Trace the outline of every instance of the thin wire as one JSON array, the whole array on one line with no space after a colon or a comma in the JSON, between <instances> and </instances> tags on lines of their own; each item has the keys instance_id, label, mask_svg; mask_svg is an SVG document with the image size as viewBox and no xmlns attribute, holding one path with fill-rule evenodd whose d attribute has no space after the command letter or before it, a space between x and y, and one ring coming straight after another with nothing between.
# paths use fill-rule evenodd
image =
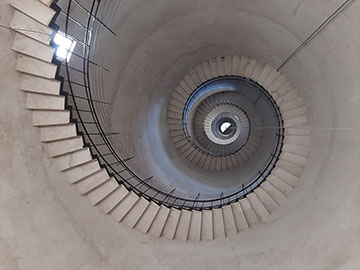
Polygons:
<instances>
[{"instance_id":1,"label":"thin wire","mask_svg":"<svg viewBox=\"0 0 360 270\"><path fill-rule=\"evenodd\" d=\"M338 7L328 18L324 21L311 33L309 37L305 39L305 41L301 43L293 53L287 57L283 63L277 68L277 71L281 70L291 59L295 56L307 45L316 37L330 24L339 16L353 4L356 0L346 0L343 4Z\"/></svg>"},{"instance_id":2,"label":"thin wire","mask_svg":"<svg viewBox=\"0 0 360 270\"><path fill-rule=\"evenodd\" d=\"M359 130L360 132L360 128L356 128L340 127L330 127L328 128L324 127L320 127L302 126L292 126L294 127L288 126L290 127L285 127L285 129L291 129L289 128L298 129L303 129L320 130L327 130L331 131L333 130L338 131L336 130L349 131ZM274 127L276 126L270 127L255 127L257 126L251 128L258 129L279 129L279 127Z\"/></svg>"},{"instance_id":3,"label":"thin wire","mask_svg":"<svg viewBox=\"0 0 360 270\"><path fill-rule=\"evenodd\" d=\"M40 34L48 36L49 36L53 35L45 32L34 30L29 29L15 28L4 25L1 25L0 23L0 28L4 28L9 30L13 30L25 32L29 32L33 33Z\"/></svg>"}]
</instances>

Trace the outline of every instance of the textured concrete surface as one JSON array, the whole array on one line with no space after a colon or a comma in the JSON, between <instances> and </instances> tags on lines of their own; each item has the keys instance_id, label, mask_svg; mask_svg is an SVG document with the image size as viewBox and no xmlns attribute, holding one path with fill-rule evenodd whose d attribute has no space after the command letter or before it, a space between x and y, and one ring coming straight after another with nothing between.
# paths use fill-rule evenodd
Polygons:
<instances>
[{"instance_id":1,"label":"textured concrete surface","mask_svg":"<svg viewBox=\"0 0 360 270\"><path fill-rule=\"evenodd\" d=\"M301 181L285 206L266 224L261 224L238 235L206 243L181 243L164 240L156 240L118 224L112 218L104 216L73 188L56 169L51 160L47 157L38 132L32 125L30 112L25 110L25 94L18 90L19 77L15 70L15 53L10 50L14 33L0 28L1 59L0 74L0 246L0 269L166 269L296 269L357 270L360 265L360 184L359 180L360 131L346 128L360 128L360 106L359 79L360 63L358 54L360 33L356 26L360 24L360 3L356 4L334 23L295 59L286 67L285 74L303 93L312 126L309 159ZM321 21L342 1L240 1L249 14L254 14L256 10L262 10L264 16L286 26L297 38L286 35L281 39L272 32L266 30L267 36L255 31L250 43L242 48L246 54L277 64ZM142 34L129 27L136 20L144 19L147 10L161 12L163 16L150 16L154 21L145 25L154 29L168 20L172 30L177 27L169 18L177 18L176 12L188 13L190 8L196 10L197 3L207 4L209 12L198 18L203 21L215 14L221 18L222 11L211 13L238 1L181 1L181 7L175 1L124 1L119 24L139 39L133 41L141 50L135 50L129 45L119 61L123 64L119 89L128 89L132 84L132 89L142 89L142 84L130 76L139 64L143 73L136 73L137 78L144 76L151 63L160 63L159 56L164 55L164 49L160 45L163 37L154 38L158 52L145 62L140 61L149 46ZM147 78L148 91L155 89L172 89L171 86L203 57L184 50L172 59L162 58L164 62L172 63L181 55L186 61L175 66L165 75L167 64L151 71ZM232 40L225 46L210 46L208 53L212 56L216 54L231 54L240 50ZM0 4L0 24L8 24L12 10L3 0ZM235 24L225 20L220 24L211 24L216 27L231 29ZM160 86L148 79L158 74L165 77ZM185 42L188 37L174 33L170 40L179 35ZM324 129L330 127L345 128L336 131ZM129 51L133 51L132 57L125 64ZM248 19L235 12L236 18ZM189 42L189 49L198 42ZM144 33L152 33L144 27ZM272 42L264 42L266 36ZM151 96L143 95L144 101ZM271 26L265 22L262 27ZM216 40L225 40L218 36Z\"/></svg>"}]
</instances>

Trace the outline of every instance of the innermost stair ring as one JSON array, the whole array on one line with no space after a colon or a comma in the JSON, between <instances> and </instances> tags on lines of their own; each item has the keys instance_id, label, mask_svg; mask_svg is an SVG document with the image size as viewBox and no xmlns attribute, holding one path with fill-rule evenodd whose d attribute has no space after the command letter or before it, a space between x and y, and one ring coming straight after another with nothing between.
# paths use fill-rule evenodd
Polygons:
<instances>
[{"instance_id":1,"label":"innermost stair ring","mask_svg":"<svg viewBox=\"0 0 360 270\"><path fill-rule=\"evenodd\" d=\"M215 156L224 156L237 152L246 142L249 135L250 124L247 116L240 108L234 105L226 104L220 104L212 109L204 118L203 123L198 123L194 122L192 128L194 129L198 129L194 134L196 135L200 133L199 138L195 138L194 142L205 151L214 155ZM203 136L204 132L206 136L212 143L212 144L207 143L207 141L201 140ZM213 144L219 145L213 149L214 148L209 147Z\"/></svg>"}]
</instances>

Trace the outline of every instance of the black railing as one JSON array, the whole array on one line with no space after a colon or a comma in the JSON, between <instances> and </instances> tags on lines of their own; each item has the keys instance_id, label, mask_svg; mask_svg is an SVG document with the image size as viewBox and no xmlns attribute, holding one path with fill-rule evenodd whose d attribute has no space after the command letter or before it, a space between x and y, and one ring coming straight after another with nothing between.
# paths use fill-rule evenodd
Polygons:
<instances>
[{"instance_id":1,"label":"black railing","mask_svg":"<svg viewBox=\"0 0 360 270\"><path fill-rule=\"evenodd\" d=\"M175 207L179 209L198 210L216 208L236 201L244 197L264 181L274 167L281 152L283 136L283 126L281 117L278 117L279 125L277 147L264 169L247 185L234 190L217 194L195 194L191 199L188 194L184 194L171 187L165 185L143 172L137 165L136 158L128 154L122 146L118 134L112 128L108 111L111 103L103 99L104 90L98 81L105 73L112 72L103 64L96 61L96 56L93 49L94 42L102 42L96 39L97 34L107 32L111 37L117 35L107 24L105 19L100 18L99 13L101 6L101 0L80 1L76 0L68 0L65 5L60 7L60 11L57 18L56 23L65 36L77 41L78 43L69 61L61 60L59 75L62 80L62 94L67 97L67 109L71 111L72 121L77 123L78 134L83 136L85 145L90 148L93 157L97 159L102 167L121 184L132 191L148 200L167 207ZM280 111L274 102L279 116Z\"/></svg>"}]
</instances>

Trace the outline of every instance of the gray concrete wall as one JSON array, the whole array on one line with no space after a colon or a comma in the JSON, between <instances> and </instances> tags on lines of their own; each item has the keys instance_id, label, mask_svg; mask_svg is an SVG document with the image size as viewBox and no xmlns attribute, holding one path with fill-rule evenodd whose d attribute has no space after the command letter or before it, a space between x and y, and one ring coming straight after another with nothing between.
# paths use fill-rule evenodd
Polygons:
<instances>
[{"instance_id":1,"label":"gray concrete wall","mask_svg":"<svg viewBox=\"0 0 360 270\"><path fill-rule=\"evenodd\" d=\"M10 49L14 33L0 28L1 59L0 104L0 269L235 269L359 269L360 231L360 186L359 177L360 131L346 128L360 128L359 73L360 69L359 50L360 33L358 29L360 5L356 4L337 20L285 68L284 73L303 94L311 124L311 146L307 165L299 185L288 200L288 205L279 210L267 224L263 224L226 239L196 244L153 239L116 222L91 206L58 172L40 144L38 131L31 125L31 113L24 109L24 94L18 90L18 74L14 71L15 55ZM143 98L135 100L144 105L149 99L148 107L152 107L158 94L171 91L178 80L200 61L217 55L241 53L275 65L279 64L341 1L241 1L241 7L233 8L240 1L126 1L116 28L124 35L117 48L121 54L113 69L121 80L120 86L113 82L113 98L118 88L118 99L130 103L122 95L126 89L132 89L130 93ZM3 0L0 4L0 23L8 24L13 10ZM136 120L126 124L127 129L144 114L148 108L144 106L138 114L129 110ZM235 46L235 36L247 41L240 47ZM114 115L121 115L129 109L124 106L122 111L114 111ZM229 36L220 30L225 28L235 32ZM123 137L133 143L133 133ZM330 127L345 128L335 131L323 130ZM204 22L203 27L193 27L189 33L189 25L199 25ZM143 126L134 126L134 132L138 132ZM232 37L227 43L226 37Z\"/></svg>"}]
</instances>

